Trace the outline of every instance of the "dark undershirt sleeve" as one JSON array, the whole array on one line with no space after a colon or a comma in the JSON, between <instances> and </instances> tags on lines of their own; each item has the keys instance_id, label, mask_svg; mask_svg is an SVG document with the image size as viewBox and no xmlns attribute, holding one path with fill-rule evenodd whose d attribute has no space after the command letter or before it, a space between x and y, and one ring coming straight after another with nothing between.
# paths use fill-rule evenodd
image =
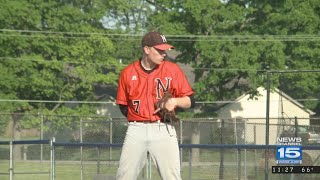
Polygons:
<instances>
[{"instance_id":1,"label":"dark undershirt sleeve","mask_svg":"<svg viewBox=\"0 0 320 180\"><path fill-rule=\"evenodd\" d=\"M128 113L128 106L124 105L121 105L120 103L119 107L122 114L126 117L127 117Z\"/></svg>"},{"instance_id":2,"label":"dark undershirt sleeve","mask_svg":"<svg viewBox=\"0 0 320 180\"><path fill-rule=\"evenodd\" d=\"M195 102L194 95L189 95L191 96L187 96L190 98L191 102L191 107L189 108L194 108L195 104Z\"/></svg>"}]
</instances>

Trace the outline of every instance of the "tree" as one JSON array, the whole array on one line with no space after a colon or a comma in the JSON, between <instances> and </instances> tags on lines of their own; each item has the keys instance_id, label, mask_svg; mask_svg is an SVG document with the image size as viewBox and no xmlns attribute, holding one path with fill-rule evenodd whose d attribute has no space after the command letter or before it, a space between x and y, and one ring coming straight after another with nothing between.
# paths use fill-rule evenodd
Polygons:
<instances>
[{"instance_id":1,"label":"tree","mask_svg":"<svg viewBox=\"0 0 320 180\"><path fill-rule=\"evenodd\" d=\"M118 58L124 64L128 64L141 57L141 39L143 35L147 30L146 28L148 25L147 17L153 13L152 6L148 1L142 0L133 0L129 1L125 0L112 0L105 3L107 7L105 17L104 15L103 22L105 27L115 34L111 39L115 47L114 56Z\"/></svg>"},{"instance_id":2,"label":"tree","mask_svg":"<svg viewBox=\"0 0 320 180\"><path fill-rule=\"evenodd\" d=\"M292 1L255 1L251 0L243 1L232 0L226 1L181 1L164 0L156 2L155 6L160 8L166 12L158 11L155 7L155 13L149 19L151 27L172 35L170 39L181 53L177 58L178 62L188 63L193 66L196 77L195 87L197 100L213 101L222 100L233 100L240 95L249 92L253 97L257 95L256 88L261 85L266 86L265 70L268 66L272 70L319 69L318 56L319 43L316 37L319 20L319 5L315 0L307 1L298 0ZM296 74L284 77L277 75L272 76L272 87L279 87L283 80L294 83L285 83L281 90L286 92L295 98L317 98L318 86L319 79L320 73L307 74ZM319 106L319 102L308 102L303 104L314 110Z\"/></svg>"},{"instance_id":3,"label":"tree","mask_svg":"<svg viewBox=\"0 0 320 180\"><path fill-rule=\"evenodd\" d=\"M265 3L258 6L255 15L256 19L254 28L265 34L277 35L284 37L283 39L285 58L286 59L285 64L286 69L291 70L312 70L320 68L319 61L319 52L320 44L318 36L320 21L319 19L320 15L319 11L320 7L318 1L314 0L307 1L297 0L292 1L280 1L280 3ZM291 96L297 99L311 99L318 98L319 84L314 82L320 82L320 72L315 73L297 73L286 75L281 75L280 77L282 81L281 89ZM307 101L302 102L306 107L319 113L319 101Z\"/></svg>"},{"instance_id":4,"label":"tree","mask_svg":"<svg viewBox=\"0 0 320 180\"><path fill-rule=\"evenodd\" d=\"M15 116L18 114L41 112L49 114L91 114L95 112L95 108L85 104L76 104L77 108L73 108L65 103L60 101L97 101L94 93L96 85L103 84L111 85L115 87L117 83L117 77L122 67L119 62L115 57L113 53L115 49L112 42L106 34L108 33L101 20L105 16L106 7L103 0L99 1L82 0L54 1L49 2L41 0L31 1L5 0L1 0L0 15L0 71L1 76L0 87L1 90L0 95L1 99L16 99L58 101L54 103L17 102L5 103L1 103L2 112L11 112L16 136L18 137L21 116Z\"/></svg>"}]
</instances>

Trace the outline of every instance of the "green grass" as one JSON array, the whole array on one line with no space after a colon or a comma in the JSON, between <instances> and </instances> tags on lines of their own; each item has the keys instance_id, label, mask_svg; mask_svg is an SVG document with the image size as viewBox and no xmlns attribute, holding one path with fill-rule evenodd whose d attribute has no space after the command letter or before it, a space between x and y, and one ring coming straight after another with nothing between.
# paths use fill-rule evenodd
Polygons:
<instances>
[{"instance_id":1,"label":"green grass","mask_svg":"<svg viewBox=\"0 0 320 180\"><path fill-rule=\"evenodd\" d=\"M61 180L80 179L80 174L81 166L79 162L59 162L59 160L56 164L56 179ZM15 162L14 168L15 172L50 172L50 163L46 162L34 161L30 161L26 162L20 161L22 162ZM218 166L207 165L205 166L192 167L192 177L195 178L195 177L203 179L214 179L217 177L217 173L212 172L219 172ZM96 162L87 162L83 164L83 179L93 179L97 172L98 171ZM15 180L50 180L50 174L15 174L14 177ZM100 174L106 174L110 176L115 176L117 168L117 164L111 165L101 162L100 167ZM8 172L9 166L9 161L0 161L0 168L1 172ZM160 180L160 177L155 167L152 164L151 176L153 180ZM189 176L189 167L182 167L182 175L183 179L187 179ZM9 175L6 176L2 175L0 179L9 180ZM145 170L143 170L140 176L140 179L144 179L141 177L145 176ZM232 177L229 170L225 177Z\"/></svg>"},{"instance_id":2,"label":"green grass","mask_svg":"<svg viewBox=\"0 0 320 180\"><path fill-rule=\"evenodd\" d=\"M35 174L14 174L14 180L50 180L50 174L36 174L42 172L50 172L50 162L30 161L25 162L23 161L20 162L15 162L14 169L16 173L21 172L29 172L27 173L35 172ZM204 165L192 166L192 174L189 174L189 169L187 161L182 168L182 179L189 179L190 175L192 179L197 180L206 180L219 179L219 164L212 165L204 163ZM56 164L56 176L55 176L57 180L69 180L73 179L78 180L80 179L80 172L81 166L79 162L73 161L58 161ZM83 180L92 180L97 173L97 162L93 161L83 163ZM224 172L224 179L238 179L238 170L236 165L225 165ZM100 173L105 174L109 176L115 176L117 168L117 164L109 165L108 166L105 162L101 162L100 167ZM254 180L264 180L264 170L258 168L257 175L258 176L254 176L254 167L247 166L247 175L251 176ZM289 180L291 175L280 174L273 174L269 173L269 179ZM1 173L8 172L9 166L9 161L0 161L0 169ZM161 179L155 167L152 164L151 175L152 180L159 180ZM310 179L319 179L319 175L315 174L311 175L304 175L305 178ZM146 175L146 170L144 169L141 173L139 179L145 179ZM9 175L1 175L0 178L2 180L9 180ZM244 180L244 170L242 166L240 177Z\"/></svg>"},{"instance_id":3,"label":"green grass","mask_svg":"<svg viewBox=\"0 0 320 180\"><path fill-rule=\"evenodd\" d=\"M14 167L14 180L50 180L50 162L46 161L47 162L41 161L43 162L37 161L21 161L19 162L15 162ZM76 161L72 162L62 162L56 161L56 179L61 180L80 179L81 173L81 167L80 162ZM87 162L83 163L83 179L92 179L96 175L98 170L96 162ZM100 168L100 173L114 175L118 166L114 165L106 166L105 164L101 163ZM0 163L0 173L9 173L9 161L3 161L3 159ZM9 174L7 175L1 175L0 178L2 180L9 180ZM23 172L26 174L18 174ZM45 174L38 174L43 173Z\"/></svg>"},{"instance_id":4,"label":"green grass","mask_svg":"<svg viewBox=\"0 0 320 180\"><path fill-rule=\"evenodd\" d=\"M183 179L189 179L190 174L193 179L218 179L219 171L219 166L216 164L205 163L202 165L198 164L198 165L192 167L192 174L189 173L189 169L188 162L183 163L182 174ZM80 179L81 170L81 166L79 161L56 161L56 179L61 180ZM19 162L15 162L14 168L15 172L50 172L50 162L30 161L21 161ZM83 179L92 180L97 173L98 172L97 163L95 160L90 162L83 162ZM15 174L14 177L15 180L50 180L50 174ZM104 162L101 162L100 167L100 173L105 174L111 176L115 176L117 168L118 167L116 163L112 164L108 164ZM225 179L234 179L237 175L237 170L236 166L226 166L224 171L224 175ZM0 168L1 172L8 172L9 166L9 161L0 161ZM159 180L161 179L154 165L152 165L151 173L152 180ZM146 170L144 169L141 174L139 179L145 179L142 177L146 177ZM6 176L2 175L0 179L9 180L9 175Z\"/></svg>"}]
</instances>

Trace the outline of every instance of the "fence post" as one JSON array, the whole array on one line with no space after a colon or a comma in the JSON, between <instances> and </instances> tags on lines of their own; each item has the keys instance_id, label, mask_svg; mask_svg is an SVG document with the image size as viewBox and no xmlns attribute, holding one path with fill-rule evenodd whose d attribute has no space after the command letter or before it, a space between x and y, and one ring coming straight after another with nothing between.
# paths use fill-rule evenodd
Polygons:
<instances>
[{"instance_id":1,"label":"fence post","mask_svg":"<svg viewBox=\"0 0 320 180\"><path fill-rule=\"evenodd\" d=\"M51 178L49 179L54 180L55 180L55 152L54 148L55 149L54 145L55 141L55 137L54 136L52 140L50 140L50 154L51 170Z\"/></svg>"},{"instance_id":2,"label":"fence post","mask_svg":"<svg viewBox=\"0 0 320 180\"><path fill-rule=\"evenodd\" d=\"M238 180L242 179L241 178L241 153L240 148L237 148L237 153L239 158L238 161Z\"/></svg>"},{"instance_id":3,"label":"fence post","mask_svg":"<svg viewBox=\"0 0 320 180\"><path fill-rule=\"evenodd\" d=\"M83 123L81 118L80 121L80 144L81 142L80 149L80 180L83 180L83 145L82 147L83 139Z\"/></svg>"},{"instance_id":4,"label":"fence post","mask_svg":"<svg viewBox=\"0 0 320 180\"><path fill-rule=\"evenodd\" d=\"M189 180L193 179L192 178L192 149L190 146L189 151Z\"/></svg>"},{"instance_id":5,"label":"fence post","mask_svg":"<svg viewBox=\"0 0 320 180\"><path fill-rule=\"evenodd\" d=\"M38 114L40 117L40 140L43 140L43 114L39 113ZM43 159L43 145L41 142L40 149L40 160L42 163Z\"/></svg>"},{"instance_id":6,"label":"fence post","mask_svg":"<svg viewBox=\"0 0 320 180\"><path fill-rule=\"evenodd\" d=\"M247 177L247 149L244 149L244 176L246 180ZM244 120L244 144L246 144L247 127L247 122L248 121Z\"/></svg>"},{"instance_id":7,"label":"fence post","mask_svg":"<svg viewBox=\"0 0 320 180\"><path fill-rule=\"evenodd\" d=\"M182 129L183 123L184 122L180 120L179 123L180 133L179 131L180 137L180 139L179 140L181 145L183 142L183 138L182 140L183 135L182 131L183 127ZM183 150L180 146L180 173L183 173L181 172L183 168L182 169L183 157Z\"/></svg>"},{"instance_id":8,"label":"fence post","mask_svg":"<svg viewBox=\"0 0 320 180\"><path fill-rule=\"evenodd\" d=\"M183 142L182 135L183 137L183 131L182 133L183 127L182 128L183 124L183 121L179 121L180 127L179 125L180 132L179 136L180 134L180 144L184 143Z\"/></svg>"},{"instance_id":9,"label":"fence post","mask_svg":"<svg viewBox=\"0 0 320 180\"><path fill-rule=\"evenodd\" d=\"M143 171L142 170L142 175L143 179L152 179L151 175L152 173L151 161L151 157L148 151L147 155L146 164Z\"/></svg>"},{"instance_id":10,"label":"fence post","mask_svg":"<svg viewBox=\"0 0 320 180\"><path fill-rule=\"evenodd\" d=\"M222 148L220 148L220 161L219 176L219 180L225 179L224 178L224 149ZM224 124L224 119L222 119L221 122L220 137L220 144L223 145L224 143L223 139L224 137L223 138Z\"/></svg>"},{"instance_id":11,"label":"fence post","mask_svg":"<svg viewBox=\"0 0 320 180\"><path fill-rule=\"evenodd\" d=\"M96 146L98 159L97 162L97 174L100 174L100 150L99 146Z\"/></svg>"},{"instance_id":12,"label":"fence post","mask_svg":"<svg viewBox=\"0 0 320 180\"><path fill-rule=\"evenodd\" d=\"M298 137L298 120L296 116L294 117L295 129L295 137Z\"/></svg>"},{"instance_id":13,"label":"fence post","mask_svg":"<svg viewBox=\"0 0 320 180\"><path fill-rule=\"evenodd\" d=\"M270 74L271 76L270 68L271 67L267 66L267 84L266 101L266 137L265 141L266 140L265 144L268 145L269 145L269 119L270 111L269 113L270 107ZM269 159L268 155L269 153L269 149L266 149L265 152L265 180L268 180L269 167Z\"/></svg>"},{"instance_id":14,"label":"fence post","mask_svg":"<svg viewBox=\"0 0 320 180\"><path fill-rule=\"evenodd\" d=\"M109 125L109 135L110 133L109 138L109 144L113 144L113 118L112 118L108 121L110 122ZM113 150L111 146L109 148L109 159L112 160L113 159L112 152Z\"/></svg>"},{"instance_id":15,"label":"fence post","mask_svg":"<svg viewBox=\"0 0 320 180\"><path fill-rule=\"evenodd\" d=\"M148 171L147 175L147 179L152 179L152 172L151 161L151 157L149 153L148 154L148 160L147 169L148 169L147 173Z\"/></svg>"},{"instance_id":16,"label":"fence post","mask_svg":"<svg viewBox=\"0 0 320 180\"><path fill-rule=\"evenodd\" d=\"M10 149L10 155L9 168L10 180L13 180L13 174L14 176L13 169L13 143L11 140L9 145Z\"/></svg>"}]
</instances>

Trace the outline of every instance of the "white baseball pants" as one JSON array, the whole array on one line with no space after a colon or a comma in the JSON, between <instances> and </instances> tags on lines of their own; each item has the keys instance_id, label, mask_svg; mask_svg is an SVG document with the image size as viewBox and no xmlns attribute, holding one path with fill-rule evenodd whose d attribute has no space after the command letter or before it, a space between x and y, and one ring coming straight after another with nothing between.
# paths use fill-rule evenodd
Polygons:
<instances>
[{"instance_id":1,"label":"white baseball pants","mask_svg":"<svg viewBox=\"0 0 320 180\"><path fill-rule=\"evenodd\" d=\"M180 169L180 163L179 150L176 132L174 126L159 121L154 123L129 122L127 131L122 150L118 169L116 179L119 180L136 180L140 173L146 163L147 157L148 151L150 155L157 168L160 175L163 180L181 180Z\"/></svg>"}]
</instances>

